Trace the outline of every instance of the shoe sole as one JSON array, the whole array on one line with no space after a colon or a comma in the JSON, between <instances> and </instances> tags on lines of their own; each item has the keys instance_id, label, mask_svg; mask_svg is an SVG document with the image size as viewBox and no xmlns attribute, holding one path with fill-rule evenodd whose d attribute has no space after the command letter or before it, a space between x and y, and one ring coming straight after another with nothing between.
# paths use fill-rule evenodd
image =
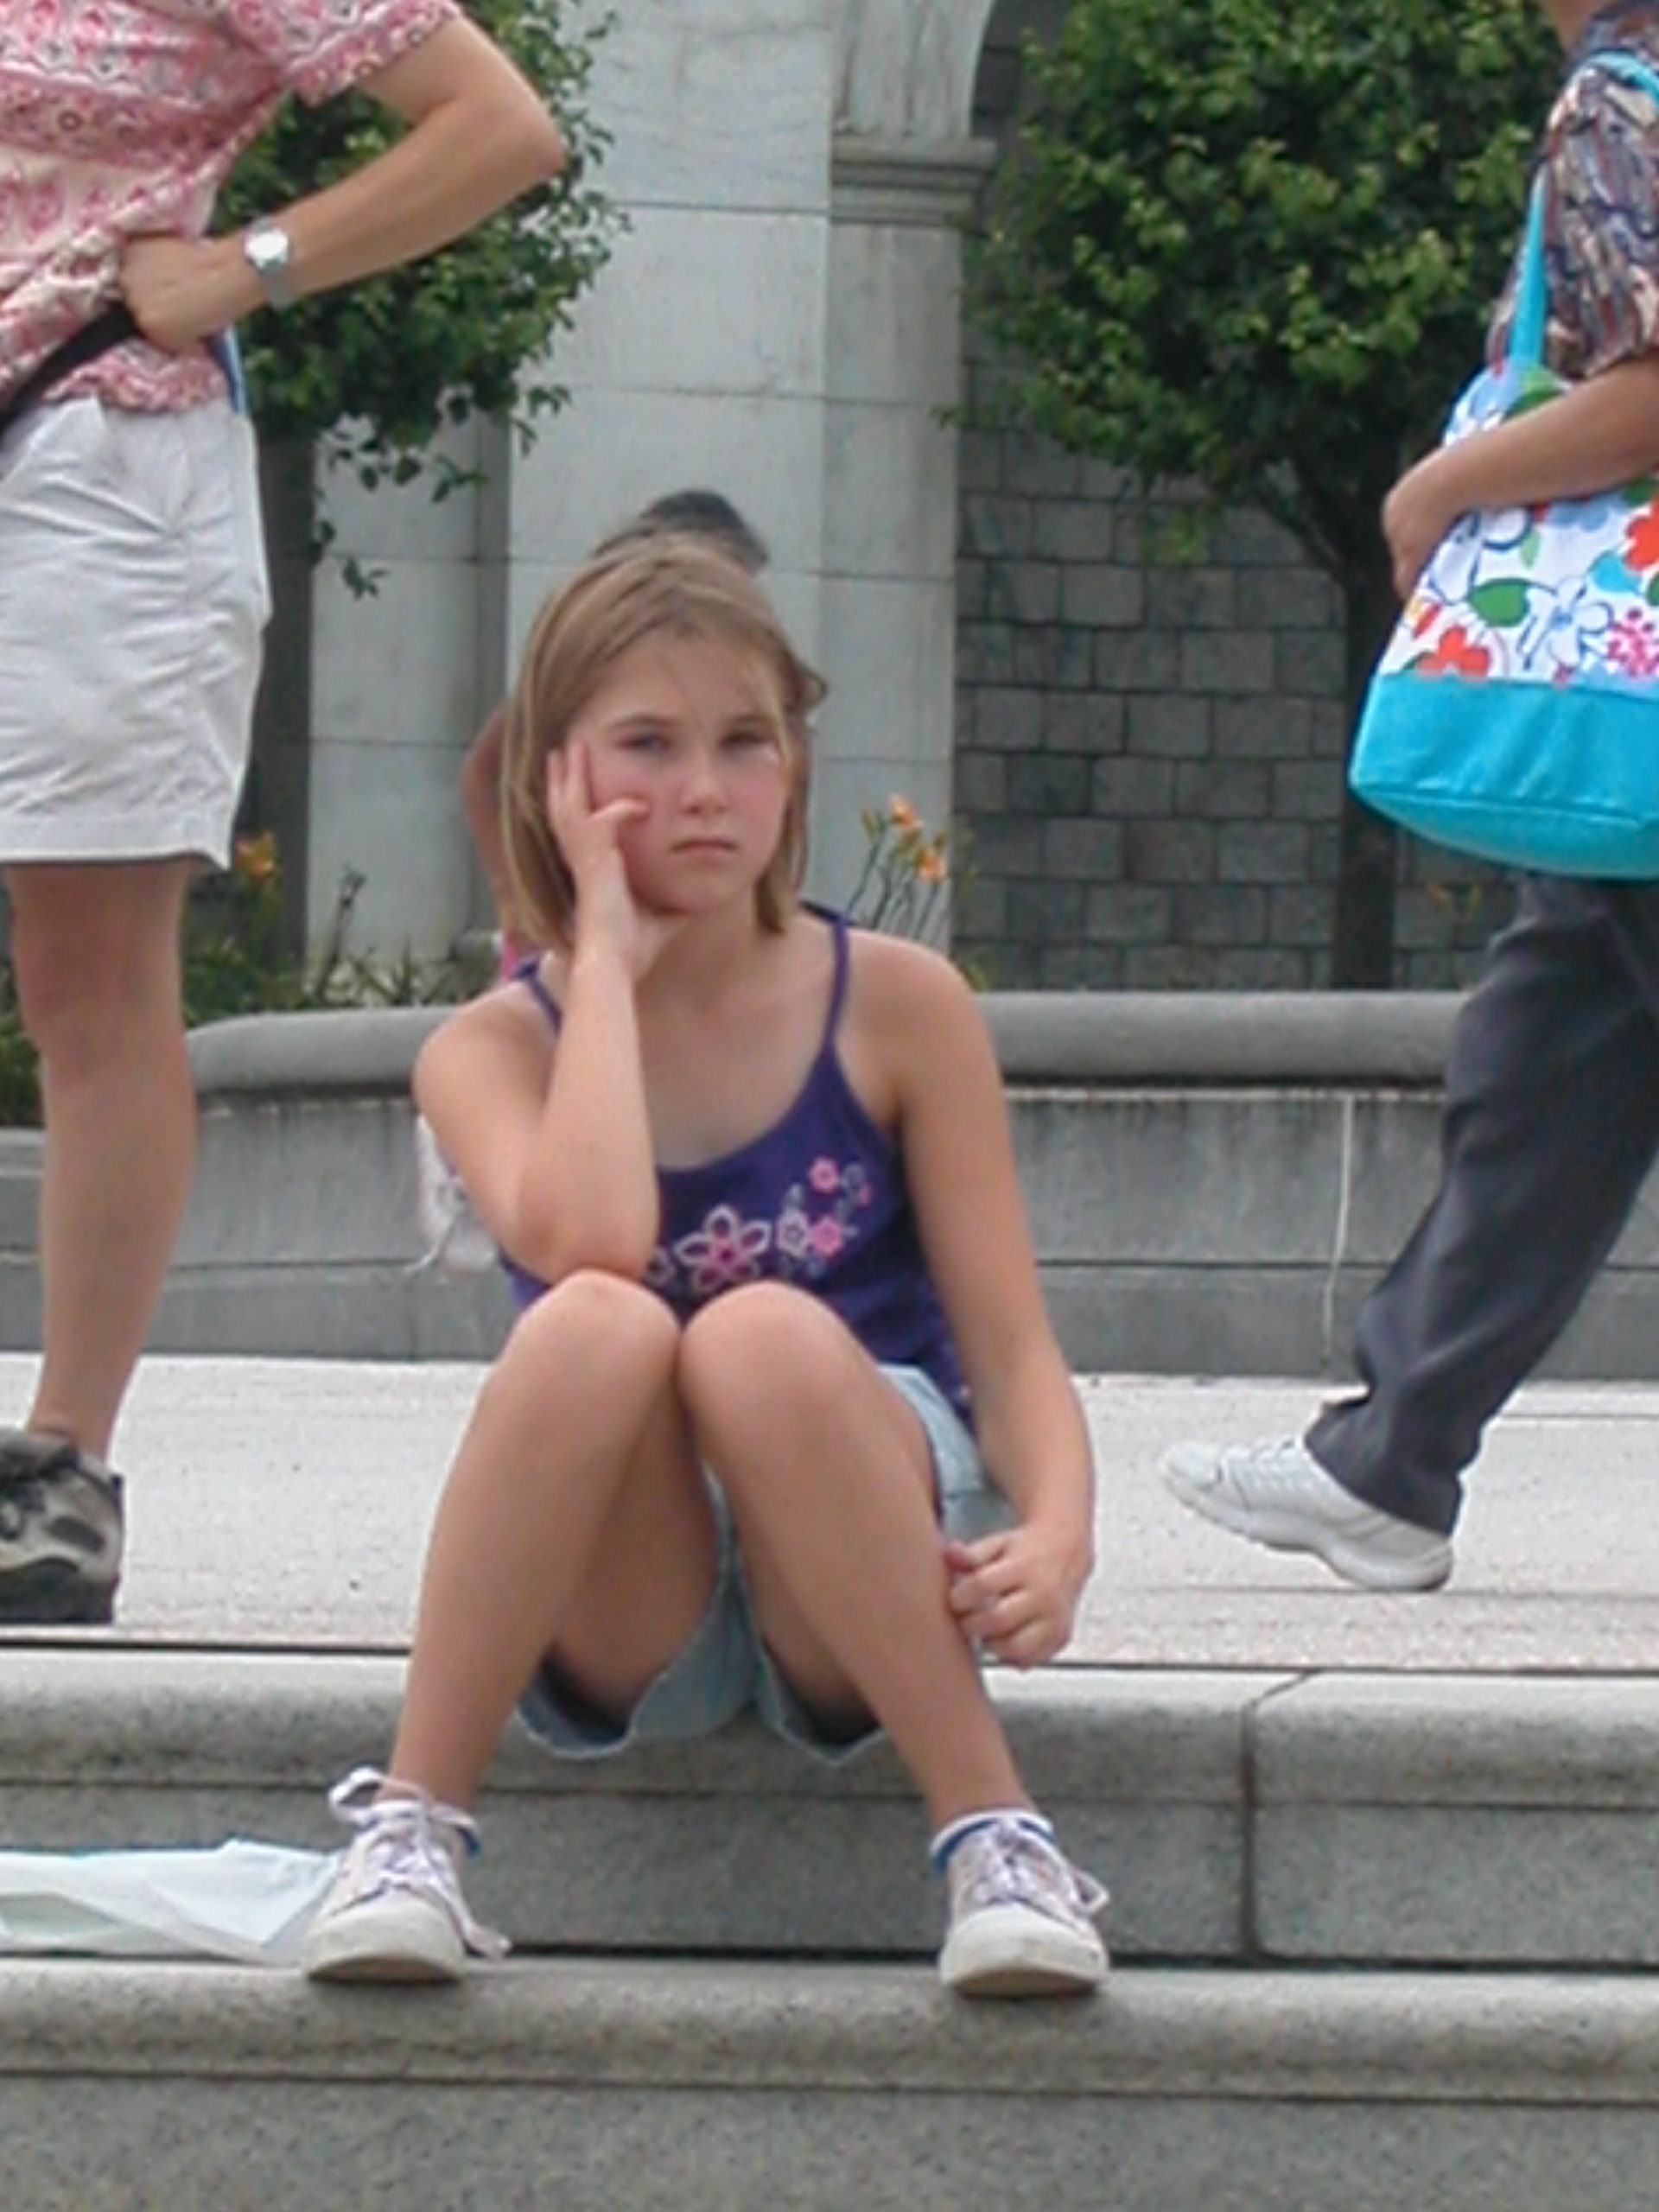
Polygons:
<instances>
[{"instance_id":1,"label":"shoe sole","mask_svg":"<svg viewBox=\"0 0 1659 2212\"><path fill-rule=\"evenodd\" d=\"M1069 1933L1057 1923L1047 1929L1033 1929L1028 1913L1010 1914L1005 1922L995 1910L976 1916L976 1925L960 1941L947 1943L939 1958L938 1973L944 1987L964 1998L1082 1997L1098 1988L1106 1977L1109 1962L1103 1945Z\"/></svg>"},{"instance_id":2,"label":"shoe sole","mask_svg":"<svg viewBox=\"0 0 1659 2212\"><path fill-rule=\"evenodd\" d=\"M327 1981L412 1985L458 1982L464 1976L467 1952L458 1935L448 1942L429 1911L387 1909L383 1902L371 1909L347 1910L336 1920L314 1925L302 1950L302 1967L308 1979Z\"/></svg>"},{"instance_id":3,"label":"shoe sole","mask_svg":"<svg viewBox=\"0 0 1659 2212\"><path fill-rule=\"evenodd\" d=\"M1238 1510L1203 1486L1192 1485L1179 1466L1166 1460L1160 1470L1166 1486L1180 1504L1217 1526L1276 1552L1314 1556L1349 1583L1377 1592L1395 1594L1425 1592L1441 1587L1450 1577L1454 1561L1453 1547L1446 1540L1419 1560L1382 1564L1349 1546L1337 1531L1324 1531L1306 1522L1285 1520L1255 1510Z\"/></svg>"},{"instance_id":4,"label":"shoe sole","mask_svg":"<svg viewBox=\"0 0 1659 2212\"><path fill-rule=\"evenodd\" d=\"M385 1986L429 1986L454 1985L463 1979L464 1968L390 1954L366 1954L306 1961L304 1969L307 1980L338 1985L351 1984Z\"/></svg>"},{"instance_id":5,"label":"shoe sole","mask_svg":"<svg viewBox=\"0 0 1659 2212\"><path fill-rule=\"evenodd\" d=\"M60 1561L46 1561L0 1576L0 1625L110 1625L114 1619L115 1585L88 1583L74 1567Z\"/></svg>"}]
</instances>

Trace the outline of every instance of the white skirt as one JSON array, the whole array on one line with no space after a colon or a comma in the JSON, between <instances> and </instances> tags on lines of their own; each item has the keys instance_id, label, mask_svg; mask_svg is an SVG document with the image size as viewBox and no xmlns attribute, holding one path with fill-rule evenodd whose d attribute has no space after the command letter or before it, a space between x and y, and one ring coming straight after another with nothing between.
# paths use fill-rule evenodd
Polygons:
<instances>
[{"instance_id":1,"label":"white skirt","mask_svg":"<svg viewBox=\"0 0 1659 2212\"><path fill-rule=\"evenodd\" d=\"M224 403L174 414L134 414L86 398L39 408L0 440L0 863L136 861L197 854L224 866L250 745L252 707L270 606L251 427Z\"/></svg>"}]
</instances>

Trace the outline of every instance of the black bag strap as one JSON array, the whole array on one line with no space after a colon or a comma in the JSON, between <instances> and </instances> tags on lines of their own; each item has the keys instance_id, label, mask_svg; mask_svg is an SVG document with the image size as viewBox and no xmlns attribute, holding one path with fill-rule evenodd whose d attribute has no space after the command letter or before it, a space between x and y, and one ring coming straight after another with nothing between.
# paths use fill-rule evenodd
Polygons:
<instances>
[{"instance_id":1,"label":"black bag strap","mask_svg":"<svg viewBox=\"0 0 1659 2212\"><path fill-rule=\"evenodd\" d=\"M130 309L123 303L107 308L50 353L13 393L0 403L0 432L2 435L63 378L113 347L138 334L137 325Z\"/></svg>"}]
</instances>

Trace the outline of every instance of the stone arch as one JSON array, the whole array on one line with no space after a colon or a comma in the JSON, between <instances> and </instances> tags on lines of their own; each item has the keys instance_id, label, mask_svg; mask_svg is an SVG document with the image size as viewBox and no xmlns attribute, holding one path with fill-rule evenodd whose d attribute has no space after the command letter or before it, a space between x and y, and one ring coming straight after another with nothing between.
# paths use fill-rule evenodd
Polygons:
<instances>
[{"instance_id":1,"label":"stone arch","mask_svg":"<svg viewBox=\"0 0 1659 2212\"><path fill-rule=\"evenodd\" d=\"M999 0L844 0L837 28L836 128L861 136L937 143L959 141L969 135L974 90L985 32Z\"/></svg>"}]
</instances>

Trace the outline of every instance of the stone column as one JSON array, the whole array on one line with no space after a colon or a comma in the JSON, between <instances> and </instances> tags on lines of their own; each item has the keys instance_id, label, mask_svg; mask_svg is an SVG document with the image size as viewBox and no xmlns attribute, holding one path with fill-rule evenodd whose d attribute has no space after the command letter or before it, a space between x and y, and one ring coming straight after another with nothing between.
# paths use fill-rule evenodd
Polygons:
<instances>
[{"instance_id":1,"label":"stone column","mask_svg":"<svg viewBox=\"0 0 1659 2212\"><path fill-rule=\"evenodd\" d=\"M655 497L694 485L714 488L733 500L771 546L770 588L804 651L818 653L823 537L825 344L833 41L820 0L661 0L619 11L601 53L592 101L614 139L601 182L626 213L630 228L556 357L572 402L512 472L506 644L514 652L546 593L598 539Z\"/></svg>"},{"instance_id":2,"label":"stone column","mask_svg":"<svg viewBox=\"0 0 1659 2212\"><path fill-rule=\"evenodd\" d=\"M457 776L461 751L488 702L480 669L490 548L489 500L480 488L466 487L435 504L426 484L365 494L352 481L323 476L318 505L336 535L313 581L313 662L304 909L308 938L315 947L330 925L344 873L362 876L347 944L353 949L393 958L407 949L423 957L442 953L468 919L471 863L460 815ZM445 442L451 461L468 473L488 466L500 439L488 426L474 426ZM367 596L352 589L352 564L372 582Z\"/></svg>"},{"instance_id":3,"label":"stone column","mask_svg":"<svg viewBox=\"0 0 1659 2212\"><path fill-rule=\"evenodd\" d=\"M970 142L930 143L839 133L833 153L823 607L823 658L833 690L823 719L815 808L813 887L830 900L845 898L855 880L866 843L860 813L902 792L936 825L950 816L956 610L957 432L944 415L958 399L960 375L960 248L957 226L989 155Z\"/></svg>"}]
</instances>

